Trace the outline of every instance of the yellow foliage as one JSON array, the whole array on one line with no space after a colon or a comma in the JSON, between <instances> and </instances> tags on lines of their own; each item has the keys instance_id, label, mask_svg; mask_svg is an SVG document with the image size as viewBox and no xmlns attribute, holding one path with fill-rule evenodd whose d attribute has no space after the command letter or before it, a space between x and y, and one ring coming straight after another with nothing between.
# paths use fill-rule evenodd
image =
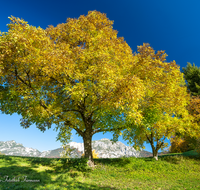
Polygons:
<instances>
[{"instance_id":1,"label":"yellow foliage","mask_svg":"<svg viewBox=\"0 0 200 190\"><path fill-rule=\"evenodd\" d=\"M92 152L93 158L98 158L98 153L95 153L95 148ZM82 156L83 158L85 154L83 152Z\"/></svg>"},{"instance_id":2,"label":"yellow foliage","mask_svg":"<svg viewBox=\"0 0 200 190\"><path fill-rule=\"evenodd\" d=\"M3 110L10 114L15 113L21 114L23 118L22 126L27 128L34 123L43 131L51 124L57 124L60 131L58 140L68 138L65 134L69 134L71 129L75 129L79 135L83 137L87 132L89 137L98 132L108 131L116 128L117 133L118 126L126 127L123 120L117 117L123 113L126 117L126 121L136 121L138 126L135 133L136 135L134 142L140 144L149 137L150 139L150 133L158 139L163 136L169 137L176 129L182 132L191 124L186 118L183 122L170 118L173 113L180 114L187 118L187 114L184 109L187 104L189 98L186 93L185 81L175 61L168 63L165 60L167 55L162 51L155 52L148 43L138 47L138 54L134 55L129 45L125 42L123 37L117 37L117 31L113 29L113 21L111 21L103 14L97 11L89 11L87 16L82 15L77 19L68 18L66 23L58 24L56 27L50 26L45 30L39 27L30 26L27 22L19 18L11 17L8 32L0 33L0 64L1 84L5 83L8 85L8 89L0 93L0 103ZM153 110L146 116L145 125L139 127L143 112L148 106ZM134 134L129 130L127 136L128 139ZM169 114L163 118L163 112ZM92 122L94 126L89 126ZM127 129L131 129L129 125Z\"/></svg>"},{"instance_id":3,"label":"yellow foliage","mask_svg":"<svg viewBox=\"0 0 200 190\"><path fill-rule=\"evenodd\" d=\"M76 114L63 111L70 109L68 106L73 100L75 106L83 103L87 105L87 109L85 113L89 114L100 105L106 109L111 108L124 107L127 102L130 102L131 112L135 112L134 117L139 119L140 115L137 111L137 104L144 94L144 86L140 78L127 72L136 64L130 46L126 43L122 37L117 37L117 31L112 29L113 21L111 21L103 14L97 11L89 11L87 16L82 15L77 19L68 18L66 23L59 24L55 27L50 25L47 29L37 28L30 25L22 19L10 17L9 32L0 33L0 63L1 67L2 83L7 83L13 88L9 92L11 96L15 93L17 97L22 96L26 98L17 102L17 111L10 106L13 112L20 112L25 117L27 116L30 120L39 123L52 117L59 118L62 122L67 114L68 120L73 122L73 126L81 126L81 131L85 127L84 123L78 119ZM69 96L70 100L65 98Z\"/></svg>"},{"instance_id":4,"label":"yellow foliage","mask_svg":"<svg viewBox=\"0 0 200 190\"><path fill-rule=\"evenodd\" d=\"M186 140L175 137L171 139L171 143L170 152L173 153L180 153L188 151L188 144Z\"/></svg>"},{"instance_id":5,"label":"yellow foliage","mask_svg":"<svg viewBox=\"0 0 200 190\"><path fill-rule=\"evenodd\" d=\"M164 147L163 139L169 138L174 135L176 131L182 134L187 133L191 136L195 137L198 131L199 127L192 123L193 118L187 111L186 107L189 103L190 99L190 95L187 93L187 89L183 75L180 71L179 67L175 61L168 63L166 61L166 54L161 50L156 53L150 45L145 43L141 46L138 46L138 52L140 53L135 54L135 64L130 70L134 69L134 73L142 80L146 87L145 96L140 100L139 104L138 109L143 117L141 123L135 123L134 119L127 123L127 130L123 134L124 140L128 140L136 145L141 147L145 141L151 144L153 150L154 148L154 142L157 142L157 150ZM175 151L183 151L186 149L185 144L181 139L179 143L183 149L179 149ZM180 114L183 117L179 118Z\"/></svg>"}]
</instances>

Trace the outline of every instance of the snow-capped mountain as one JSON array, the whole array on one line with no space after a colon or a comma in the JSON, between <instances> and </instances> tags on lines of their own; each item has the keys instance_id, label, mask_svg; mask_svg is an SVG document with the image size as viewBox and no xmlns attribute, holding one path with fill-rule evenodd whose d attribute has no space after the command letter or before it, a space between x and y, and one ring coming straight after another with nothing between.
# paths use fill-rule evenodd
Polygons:
<instances>
[{"instance_id":1,"label":"snow-capped mountain","mask_svg":"<svg viewBox=\"0 0 200 190\"><path fill-rule=\"evenodd\" d=\"M93 141L92 142L92 149L95 149L95 152L98 153L98 157L101 158L117 158L125 156L126 157L140 157L140 151L136 151L133 147L124 145L123 143L118 141L118 142L112 144L112 143L113 142L106 138L102 138L104 139ZM24 156L37 157L49 157L47 158L54 157L60 157L63 150L63 148L60 148L41 152L36 149L24 147L23 145L12 140L13 141L5 141L7 142L0 141L0 152L5 154L6 155ZM71 158L76 158L74 157L80 158L81 156L84 152L84 147L83 143L70 142L69 144L70 148L74 148L73 152L72 150Z\"/></svg>"},{"instance_id":2,"label":"snow-capped mountain","mask_svg":"<svg viewBox=\"0 0 200 190\"><path fill-rule=\"evenodd\" d=\"M6 155L21 156L38 157L58 158L60 157L60 154L63 150L63 148L59 148L57 149L40 152L39 150L31 148L24 147L22 144L18 143L17 143L13 140L9 141L0 141L0 152ZM72 157L82 157L78 155L82 153L79 153L78 150L74 149L72 153Z\"/></svg>"},{"instance_id":3,"label":"snow-capped mountain","mask_svg":"<svg viewBox=\"0 0 200 190\"><path fill-rule=\"evenodd\" d=\"M13 140L11 141L5 141L7 142L0 141L0 152L5 154L6 155L26 156L31 156L38 157L36 156L40 155L40 151L39 151L36 149L24 147L22 144L18 143L17 143Z\"/></svg>"}]
</instances>

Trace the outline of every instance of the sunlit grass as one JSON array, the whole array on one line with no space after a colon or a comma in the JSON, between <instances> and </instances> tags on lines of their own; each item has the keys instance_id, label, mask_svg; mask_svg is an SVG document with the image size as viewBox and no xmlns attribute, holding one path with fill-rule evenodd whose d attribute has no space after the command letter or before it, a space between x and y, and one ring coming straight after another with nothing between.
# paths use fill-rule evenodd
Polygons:
<instances>
[{"instance_id":1,"label":"sunlit grass","mask_svg":"<svg viewBox=\"0 0 200 190\"><path fill-rule=\"evenodd\" d=\"M27 190L35 189L36 190L45 190L55 189L59 190L78 189L103 189L115 190L120 189L158 189L162 190L173 189L200 189L200 157L196 155L193 151L181 154L172 154L160 156L158 162L152 158L136 158L132 157L128 158L98 159L94 159L96 167L93 170L86 166L86 161L83 159L66 159L20 157L14 156L0 156L0 181L0 189ZM20 179L19 182L6 182L4 176L9 176L9 179ZM31 182L22 182L24 179L26 175L28 180L34 180ZM40 182L33 182L37 180Z\"/></svg>"}]
</instances>

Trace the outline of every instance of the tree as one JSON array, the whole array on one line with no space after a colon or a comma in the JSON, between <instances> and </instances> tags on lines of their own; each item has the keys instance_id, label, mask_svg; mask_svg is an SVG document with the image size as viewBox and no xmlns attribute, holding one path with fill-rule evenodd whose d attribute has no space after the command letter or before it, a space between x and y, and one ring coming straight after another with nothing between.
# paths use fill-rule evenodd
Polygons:
<instances>
[{"instance_id":1,"label":"tree","mask_svg":"<svg viewBox=\"0 0 200 190\"><path fill-rule=\"evenodd\" d=\"M165 62L166 54L162 51L158 51L155 55L155 51L151 48L149 44L144 44L138 47L138 54L135 54L137 62L135 70L138 72L138 76L142 79L146 87L146 91L144 99L140 102L139 106L139 110L143 116L142 122L138 123L134 120L128 119L126 117L126 130L123 131L123 136L124 140L128 140L131 145L133 142L136 149L143 148L144 142L150 143L152 148L153 156L158 161L158 151L159 149L163 150L168 144L163 142L167 138L169 138L177 132L184 134L187 132L191 135L197 136L198 126L192 125L193 117L188 114L186 107L190 100L190 96L187 92L187 90L183 76L175 62L175 61L169 63ZM116 140L121 133L115 132L114 136L115 136L114 140ZM129 112L128 108L126 111Z\"/></svg>"},{"instance_id":2,"label":"tree","mask_svg":"<svg viewBox=\"0 0 200 190\"><path fill-rule=\"evenodd\" d=\"M75 150L75 148L70 148L70 146L69 145L65 145L64 147L63 145L63 150L60 155L61 155L61 158L70 158L71 155L73 150Z\"/></svg>"},{"instance_id":3,"label":"tree","mask_svg":"<svg viewBox=\"0 0 200 190\"><path fill-rule=\"evenodd\" d=\"M193 62L193 67L188 61L186 68L183 67L182 69L183 71L185 80L187 80L187 87L189 91L190 91L192 96L195 96L200 95L200 68L198 68Z\"/></svg>"},{"instance_id":4,"label":"tree","mask_svg":"<svg viewBox=\"0 0 200 190\"><path fill-rule=\"evenodd\" d=\"M117 31L112 29L113 22L108 19L105 14L95 11L89 11L87 16L81 16L77 19L68 18L66 23L59 24L56 27L50 26L46 29L38 28L31 26L21 18L10 17L11 22L8 26L8 32L1 33L0 38L0 86L3 90L0 93L0 108L2 113L9 114L17 113L22 116L21 123L22 127L27 128L34 124L43 132L54 124L59 132L57 139L64 144L70 140L72 128L76 130L77 134L83 138L85 154L85 157L93 162L91 142L93 135L99 132L109 132L123 129L122 125L123 121L122 112L129 102L131 112L128 115L139 122L142 116L137 110L138 102L142 99L145 88L141 79L134 75L134 68L130 74L129 69L135 65L133 54L131 49L122 37L117 38Z\"/></svg>"}]
</instances>

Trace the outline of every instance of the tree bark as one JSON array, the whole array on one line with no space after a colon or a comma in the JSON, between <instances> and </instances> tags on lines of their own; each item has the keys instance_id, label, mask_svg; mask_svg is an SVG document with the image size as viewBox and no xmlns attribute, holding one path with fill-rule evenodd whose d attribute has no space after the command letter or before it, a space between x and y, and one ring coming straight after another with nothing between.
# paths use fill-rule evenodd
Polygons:
<instances>
[{"instance_id":1,"label":"tree bark","mask_svg":"<svg viewBox=\"0 0 200 190\"><path fill-rule=\"evenodd\" d=\"M153 158L156 160L158 160L158 150L154 148L156 147L152 146L153 154Z\"/></svg>"},{"instance_id":2,"label":"tree bark","mask_svg":"<svg viewBox=\"0 0 200 190\"><path fill-rule=\"evenodd\" d=\"M158 142L158 138L157 140L157 144L155 149L153 138L153 134L152 132L150 138L147 134L146 136L148 140L151 145L153 153L153 158L156 160L158 160L158 151L162 144L163 144L162 142L159 146Z\"/></svg>"},{"instance_id":3,"label":"tree bark","mask_svg":"<svg viewBox=\"0 0 200 190\"><path fill-rule=\"evenodd\" d=\"M86 132L83 137L84 147L84 152L85 156L83 157L87 158L94 163L93 161L92 148L92 134L88 132Z\"/></svg>"}]
</instances>

